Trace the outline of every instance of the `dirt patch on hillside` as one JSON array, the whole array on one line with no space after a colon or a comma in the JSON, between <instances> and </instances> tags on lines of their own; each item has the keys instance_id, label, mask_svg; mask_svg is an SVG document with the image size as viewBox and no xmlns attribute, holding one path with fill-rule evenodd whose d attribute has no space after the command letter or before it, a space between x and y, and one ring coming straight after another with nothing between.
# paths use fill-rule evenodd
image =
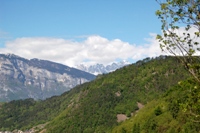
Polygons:
<instances>
[{"instance_id":1,"label":"dirt patch on hillside","mask_svg":"<svg viewBox=\"0 0 200 133\"><path fill-rule=\"evenodd\" d=\"M145 106L141 103L137 102L137 107L138 105L139 110L143 108Z\"/></svg>"},{"instance_id":2,"label":"dirt patch on hillside","mask_svg":"<svg viewBox=\"0 0 200 133\"><path fill-rule=\"evenodd\" d=\"M46 131L46 129L43 129L43 130L38 133L45 133Z\"/></svg>"},{"instance_id":3,"label":"dirt patch on hillside","mask_svg":"<svg viewBox=\"0 0 200 133\"><path fill-rule=\"evenodd\" d=\"M127 119L129 118L124 114L117 114L117 122L121 122L126 120Z\"/></svg>"},{"instance_id":4,"label":"dirt patch on hillside","mask_svg":"<svg viewBox=\"0 0 200 133\"><path fill-rule=\"evenodd\" d=\"M135 111L136 113L145 106L141 103L137 102L138 110ZM133 116L133 113L132 114Z\"/></svg>"},{"instance_id":5,"label":"dirt patch on hillside","mask_svg":"<svg viewBox=\"0 0 200 133\"><path fill-rule=\"evenodd\" d=\"M117 122L122 122L126 120L127 119L129 118L124 114L117 114ZM131 116L135 115L133 114L136 113L145 106L141 103L139 102L137 102L138 110L134 112L131 113Z\"/></svg>"},{"instance_id":6,"label":"dirt patch on hillside","mask_svg":"<svg viewBox=\"0 0 200 133\"><path fill-rule=\"evenodd\" d=\"M118 97L122 96L121 95L120 91L119 91L114 94Z\"/></svg>"}]
</instances>

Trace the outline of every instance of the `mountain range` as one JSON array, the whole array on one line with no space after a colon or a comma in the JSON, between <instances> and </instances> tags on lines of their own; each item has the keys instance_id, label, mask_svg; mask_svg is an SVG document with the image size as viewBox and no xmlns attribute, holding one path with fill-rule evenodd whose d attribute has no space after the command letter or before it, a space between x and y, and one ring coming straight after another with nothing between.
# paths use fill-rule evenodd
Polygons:
<instances>
[{"instance_id":1,"label":"mountain range","mask_svg":"<svg viewBox=\"0 0 200 133\"><path fill-rule=\"evenodd\" d=\"M113 62L112 64L106 65L100 64L98 63L94 65L83 65L85 64L76 65L76 68L81 70L95 75L108 73L111 72L115 71L115 70L127 65L130 65L130 62L124 60L120 62Z\"/></svg>"},{"instance_id":2,"label":"mountain range","mask_svg":"<svg viewBox=\"0 0 200 133\"><path fill-rule=\"evenodd\" d=\"M0 101L8 101L12 100L29 98L40 99L45 99L49 97L62 94L64 92L69 90L77 85L90 81L95 79L95 75L73 68L57 63L45 60L36 59L31 59L29 60L18 56L13 54L0 54Z\"/></svg>"},{"instance_id":3,"label":"mountain range","mask_svg":"<svg viewBox=\"0 0 200 133\"><path fill-rule=\"evenodd\" d=\"M199 115L190 114L192 110L195 114L200 114L199 100L195 98L199 96L199 84L189 74L179 60L174 57L166 56L161 56L154 58L148 58L138 61L135 63L121 68L111 73L99 75L93 80L79 85L59 96L55 96L44 100L35 101L34 99L16 100L10 102L0 103L0 131L7 132L17 133L21 130L27 133L94 133L176 133L199 133L200 129L199 124Z\"/></svg>"}]
</instances>

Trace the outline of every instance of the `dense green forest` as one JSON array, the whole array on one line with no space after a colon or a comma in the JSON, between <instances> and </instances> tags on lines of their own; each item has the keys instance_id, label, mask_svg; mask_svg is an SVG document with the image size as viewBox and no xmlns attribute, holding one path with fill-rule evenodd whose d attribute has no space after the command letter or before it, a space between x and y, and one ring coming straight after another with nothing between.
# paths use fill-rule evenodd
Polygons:
<instances>
[{"instance_id":1,"label":"dense green forest","mask_svg":"<svg viewBox=\"0 0 200 133\"><path fill-rule=\"evenodd\" d=\"M185 103L192 95L185 88L197 86L190 77L185 69L175 57L160 56L154 59L147 58L108 74L99 75L96 79L91 82L80 85L65 93L60 96L56 96L42 101L35 101L31 99L13 101L6 103L0 105L0 130L10 130L19 129L26 130L31 128L40 124L46 124L45 131L51 133L64 133L69 132L73 133L83 132L87 133L102 132L111 132L115 133L128 132L189 132L191 131L196 132L200 131L198 123L196 119L186 113ZM117 122L117 114L122 114L126 115L128 119L123 122ZM138 102L146 106L138 111ZM196 101L189 101L190 105ZM196 112L200 113L198 106Z\"/></svg>"},{"instance_id":2,"label":"dense green forest","mask_svg":"<svg viewBox=\"0 0 200 133\"><path fill-rule=\"evenodd\" d=\"M142 132L147 133L145 132L156 133L199 133L200 129L199 122L195 121L196 117L195 118L189 114L184 111L184 104L190 99L189 96L190 96L188 91L186 90L186 86L189 87L193 87L197 84L192 80L187 80L183 81L179 84L172 87L163 94L159 99L155 99L146 104L144 108L137 113L138 114L132 117L128 120L115 127L112 131L112 133L121 133L122 131L127 132L138 133ZM198 112L200 115L200 111L198 108Z\"/></svg>"}]
</instances>

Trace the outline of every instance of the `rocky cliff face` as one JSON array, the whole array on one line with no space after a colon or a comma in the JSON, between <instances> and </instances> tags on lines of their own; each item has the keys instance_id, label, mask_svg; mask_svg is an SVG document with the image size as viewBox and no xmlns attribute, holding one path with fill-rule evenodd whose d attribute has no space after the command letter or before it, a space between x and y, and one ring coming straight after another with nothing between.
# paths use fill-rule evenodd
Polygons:
<instances>
[{"instance_id":1,"label":"rocky cliff face","mask_svg":"<svg viewBox=\"0 0 200 133\"><path fill-rule=\"evenodd\" d=\"M94 75L84 72L74 68L71 68L67 66L60 64L44 60L34 59L28 60L18 56L11 54L0 54L0 101L8 101L16 99L32 98L37 99L44 99L51 96L58 95L68 90L69 90L79 84L93 80L95 77Z\"/></svg>"}]
</instances>

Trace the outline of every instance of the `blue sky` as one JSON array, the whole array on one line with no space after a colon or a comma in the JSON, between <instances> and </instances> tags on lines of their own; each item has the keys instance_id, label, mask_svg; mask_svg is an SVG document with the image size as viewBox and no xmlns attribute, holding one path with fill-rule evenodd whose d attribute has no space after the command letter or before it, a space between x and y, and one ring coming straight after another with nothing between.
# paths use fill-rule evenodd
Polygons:
<instances>
[{"instance_id":1,"label":"blue sky","mask_svg":"<svg viewBox=\"0 0 200 133\"><path fill-rule=\"evenodd\" d=\"M55 61L73 66L75 64L72 57L61 60L62 56L60 53L60 50L64 53L70 53L69 49L65 51L63 51L63 47L69 47L74 54L66 54L69 56L76 56L80 55L85 59L76 59L77 63L82 63L86 60L91 63L101 62L105 64L114 61L118 59L135 60L142 58L146 56L151 56L152 53L135 58L133 54L124 56L125 52L121 57L116 55L120 50L121 46L128 48L135 48L135 52L140 48L148 50L150 46L146 45L152 45L154 36L150 35L150 33L160 33L160 22L155 15L155 12L159 7L155 0L88 0L0 0L0 52L4 53L9 52L30 58L36 57ZM94 50L101 50L105 47L108 52L112 44L115 48L115 43L119 48L115 52L110 49L113 54L113 58L109 60L109 55L106 56L105 59L87 58ZM46 54L45 47L52 47L47 49L48 51L52 51L51 55ZM34 54L30 47L35 49ZM82 47L82 50L77 50L78 47ZM101 55L90 55L92 56L99 56ZM62 48L58 49L56 46ZM50 42L48 46L47 42ZM90 48L94 46L94 49ZM88 50L84 50L85 47ZM140 50L144 52L146 50ZM84 52L85 56L83 56Z\"/></svg>"}]
</instances>

